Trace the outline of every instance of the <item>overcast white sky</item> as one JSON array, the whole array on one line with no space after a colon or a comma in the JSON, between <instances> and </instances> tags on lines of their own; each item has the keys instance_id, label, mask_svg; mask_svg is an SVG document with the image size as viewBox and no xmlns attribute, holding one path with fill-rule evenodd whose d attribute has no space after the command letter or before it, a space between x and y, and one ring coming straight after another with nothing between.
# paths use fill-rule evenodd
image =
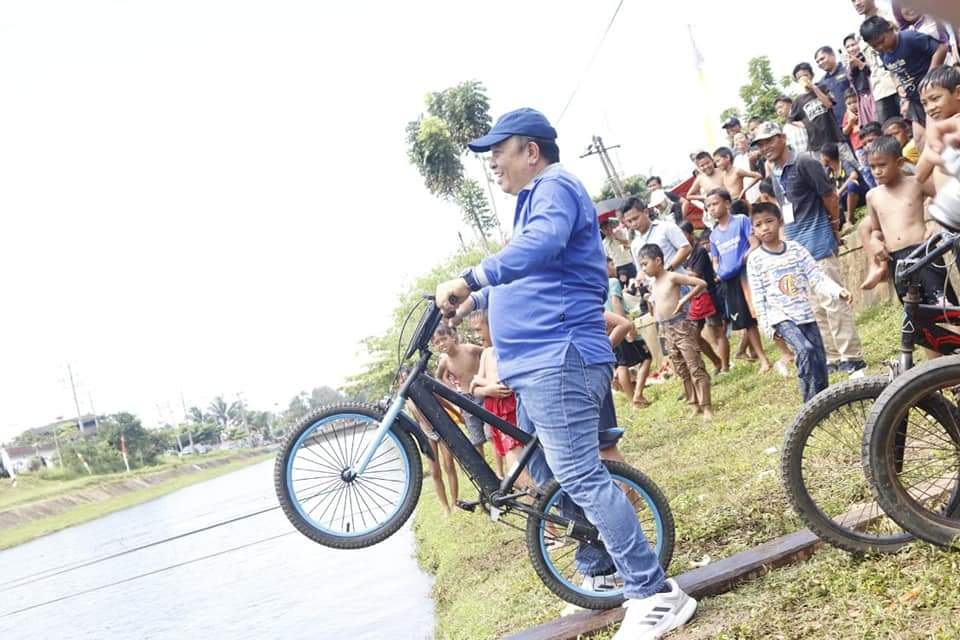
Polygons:
<instances>
[{"instance_id":1,"label":"overcast white sky","mask_svg":"<svg viewBox=\"0 0 960 640\"><path fill-rule=\"evenodd\" d=\"M357 341L385 329L397 293L410 279L457 249L458 211L429 196L405 155L404 125L421 111L425 93L474 78L486 83L494 116L520 106L534 106L556 120L600 39L618 0L356 3L218 1L206 0L155 2L6 1L0 9L0 274L0 439L75 412L66 379L68 361L79 378L81 411L135 411L149 424L180 414L180 400L204 406L218 393L234 400L239 391L256 408L283 407L296 392L323 384L336 385L362 365ZM837 47L859 21L848 0L810 0L793 12L761 0L731 2L627 0L565 117L557 125L564 163L597 192L604 176L597 158L578 159L594 133L623 146L614 156L624 174L654 170L669 178L687 171L686 154L703 144L703 118L737 102L749 57L768 54L779 78L824 43ZM691 22L705 62L711 99L704 101L696 82L686 23ZM509 198L497 202L506 227L512 214Z\"/></svg>"}]
</instances>

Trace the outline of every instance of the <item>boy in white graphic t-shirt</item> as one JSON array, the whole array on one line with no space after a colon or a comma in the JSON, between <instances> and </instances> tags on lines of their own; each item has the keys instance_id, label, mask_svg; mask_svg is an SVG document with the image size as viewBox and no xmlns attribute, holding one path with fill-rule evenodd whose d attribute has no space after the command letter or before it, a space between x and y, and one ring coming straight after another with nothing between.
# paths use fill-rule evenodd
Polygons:
<instances>
[{"instance_id":1,"label":"boy in white graphic t-shirt","mask_svg":"<svg viewBox=\"0 0 960 640\"><path fill-rule=\"evenodd\" d=\"M825 275L810 253L799 243L780 240L780 229L783 223L780 208L775 204L760 202L753 206L751 213L752 228L762 245L747 258L747 275L759 326L769 335L778 335L784 339L795 353L800 387L804 403L828 386L826 357L821 335L809 299L810 291L849 302L853 299L848 291Z\"/></svg>"}]
</instances>

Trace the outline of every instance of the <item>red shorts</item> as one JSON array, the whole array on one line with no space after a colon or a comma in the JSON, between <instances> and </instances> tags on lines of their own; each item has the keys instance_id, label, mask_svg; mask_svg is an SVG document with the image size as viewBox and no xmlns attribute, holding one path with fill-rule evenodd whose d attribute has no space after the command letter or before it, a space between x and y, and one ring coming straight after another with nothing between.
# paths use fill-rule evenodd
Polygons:
<instances>
[{"instance_id":1,"label":"red shorts","mask_svg":"<svg viewBox=\"0 0 960 640\"><path fill-rule=\"evenodd\" d=\"M705 291L692 299L690 301L688 317L692 320L702 320L717 314L717 310L709 293Z\"/></svg>"},{"instance_id":2,"label":"red shorts","mask_svg":"<svg viewBox=\"0 0 960 640\"><path fill-rule=\"evenodd\" d=\"M488 396L484 398L483 405L486 410L512 425L516 425L516 397L512 394L504 398ZM490 424L490 440L497 455L503 456L512 449L523 446L523 443L506 434Z\"/></svg>"}]
</instances>

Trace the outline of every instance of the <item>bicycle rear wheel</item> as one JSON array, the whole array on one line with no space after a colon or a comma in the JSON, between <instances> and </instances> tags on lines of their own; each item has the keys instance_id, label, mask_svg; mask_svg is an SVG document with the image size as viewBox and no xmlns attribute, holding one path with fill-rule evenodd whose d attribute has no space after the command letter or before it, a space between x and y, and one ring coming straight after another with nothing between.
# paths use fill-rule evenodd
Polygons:
<instances>
[{"instance_id":1,"label":"bicycle rear wheel","mask_svg":"<svg viewBox=\"0 0 960 640\"><path fill-rule=\"evenodd\" d=\"M957 514L960 503L960 430L956 403L960 379L960 358L952 356L935 359L912 369L896 379L880 396L868 416L863 441L863 463L876 499L892 519L919 538L945 547L959 547L960 525Z\"/></svg>"},{"instance_id":2,"label":"bicycle rear wheel","mask_svg":"<svg viewBox=\"0 0 960 640\"><path fill-rule=\"evenodd\" d=\"M582 545L576 541L565 537L565 528L536 517L529 517L527 524L526 537L528 550L534 569L545 585L558 597L577 606L592 609L606 609L620 606L624 601L622 581L615 575L604 581L594 581L580 572L576 556ZM626 494L636 512L640 527L657 556L661 566L666 570L672 558L675 536L674 520L667 498L655 483L639 470L621 462L603 461L612 478ZM542 513L554 515L589 527L593 527L580 513L580 518L571 518L561 511L561 501L566 495L556 480L552 480L543 487L535 508Z\"/></svg>"},{"instance_id":3,"label":"bicycle rear wheel","mask_svg":"<svg viewBox=\"0 0 960 640\"><path fill-rule=\"evenodd\" d=\"M313 541L333 548L352 549L373 545L387 538L399 529L413 512L422 488L422 463L412 437L403 430L391 429L375 451L365 473L353 478L343 472L357 466L371 445L383 415L377 408L363 404L340 404L319 409L301 419L286 440L276 461L274 471L275 489L285 515L298 530Z\"/></svg>"},{"instance_id":4,"label":"bicycle rear wheel","mask_svg":"<svg viewBox=\"0 0 960 640\"><path fill-rule=\"evenodd\" d=\"M848 380L824 390L804 405L786 433L781 460L781 474L785 492L796 513L813 532L824 541L851 553L894 553L914 538L884 513L873 497L862 466L861 445L868 411L890 382L888 377L872 377L856 380Z\"/></svg>"}]
</instances>

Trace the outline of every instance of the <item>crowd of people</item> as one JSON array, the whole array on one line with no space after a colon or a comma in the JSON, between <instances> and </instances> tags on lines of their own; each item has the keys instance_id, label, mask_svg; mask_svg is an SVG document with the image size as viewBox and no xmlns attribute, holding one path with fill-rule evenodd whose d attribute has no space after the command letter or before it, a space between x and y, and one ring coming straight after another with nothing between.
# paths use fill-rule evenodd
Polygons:
<instances>
[{"instance_id":1,"label":"crowd of people","mask_svg":"<svg viewBox=\"0 0 960 640\"><path fill-rule=\"evenodd\" d=\"M844 40L843 62L828 45L814 51L813 60L823 73L818 81L812 64L802 61L792 70L801 92L776 99L777 122L751 119L745 129L736 117L723 123L731 146L692 154L696 180L683 198L671 197L658 177L648 180L649 198L627 198L615 218L597 223L596 210L581 182L560 166L556 131L541 113L523 108L501 116L489 133L468 145L474 152L491 152L490 166L504 191L517 197L512 240L499 252L437 288L436 301L452 319L433 338L440 357L436 377L541 440L521 483L542 484L553 475L605 541L602 553L575 558L586 589L601 591L622 584L628 612L616 638L657 638L691 618L697 603L662 572L627 500L601 464L604 458L620 459L612 389L620 390L640 409L650 403L644 392L648 380L667 372L650 373L652 354L633 319L639 314L656 324L658 340L693 415L713 418L711 384L731 368L731 339L740 334L737 357L758 361L760 373L788 374L794 364L804 401L828 387L830 372L861 376L866 365L838 255L844 231L864 205L867 213L857 226L869 269L861 287L869 290L895 273L897 263L936 230L926 215L926 202L951 180L925 139L940 143L940 124L960 117L960 70L950 28L895 4L889 16L871 0L852 0L862 25ZM520 443L449 404L446 410L480 452L491 441L500 475L515 462ZM434 482L445 512L459 497L455 471L444 445L435 444ZM925 300L957 299L947 283L947 266L940 263L922 275ZM462 342L453 327L468 316L481 346ZM771 336L780 354L771 364L761 336ZM428 422L409 406L429 437L436 439ZM447 472L451 494L449 501L440 473Z\"/></svg>"},{"instance_id":2,"label":"crowd of people","mask_svg":"<svg viewBox=\"0 0 960 640\"><path fill-rule=\"evenodd\" d=\"M801 93L776 97L777 122L751 118L745 128L737 117L723 123L731 146L689 155L695 166L693 183L682 197L665 192L659 177L649 179L650 201L629 197L617 216L600 224L605 250L614 263L617 283L611 282L611 292L639 292L635 309L644 314L650 307L668 363L655 377L671 369L684 383L686 401L703 408L710 382L703 374L703 357L713 362L715 376L730 368L730 338L740 333L739 357L758 361L760 374L773 369L785 376L795 363L804 401L826 388L830 372L860 376L866 365L850 305L849 285L869 289L890 278L896 264L935 230L925 214L925 204L949 176L922 156L927 123L960 116L960 72L953 29L893 2L893 14L887 15L871 0L854 0L853 7L864 17L858 32L845 36L841 62L832 47L822 45L812 56L823 75L818 79L810 62L796 63L792 74ZM838 258L843 232L854 225L853 213L867 206L858 228L867 262L867 277L860 283L845 283ZM952 296L943 265L922 274L926 302ZM684 275L669 279L688 294L678 297L665 290L659 264L666 273ZM773 366L764 351L760 333L772 337L780 354ZM706 229L695 235L690 220L701 220Z\"/></svg>"}]
</instances>

